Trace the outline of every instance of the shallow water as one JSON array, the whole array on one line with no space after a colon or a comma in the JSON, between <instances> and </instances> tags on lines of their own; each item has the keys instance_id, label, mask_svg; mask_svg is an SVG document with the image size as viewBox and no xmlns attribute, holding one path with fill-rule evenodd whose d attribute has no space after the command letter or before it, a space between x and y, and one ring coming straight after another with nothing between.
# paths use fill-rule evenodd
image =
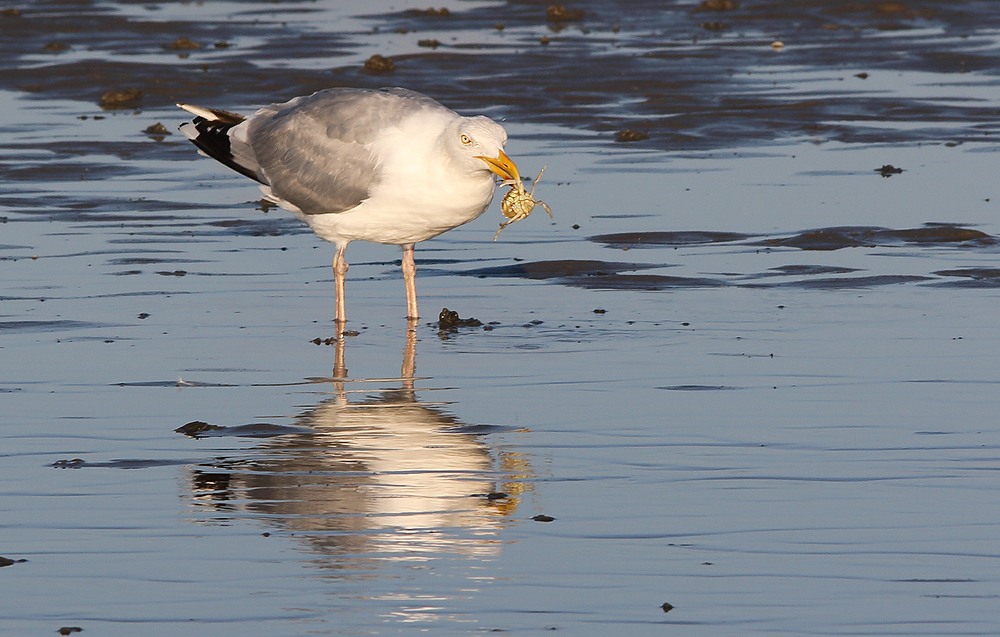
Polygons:
<instances>
[{"instance_id":1,"label":"shallow water","mask_svg":"<svg viewBox=\"0 0 1000 637\"><path fill-rule=\"evenodd\" d=\"M334 635L622 634L989 635L998 631L1000 332L994 317L1000 286L996 142L1000 4L989 2L746 2L732 11L696 11L697 3L594 2L573 3L583 20L547 21L544 4L446 1L447 17L421 3L34 3L0 16L0 277L2 539L3 635L49 634L68 626L99 634ZM498 211L417 248L422 319L408 338L397 249L356 243L349 248L350 336L341 352L332 344L332 249L279 210L261 210L254 186L197 156L176 131L179 100L238 110L336 84L410 86L457 108L505 119L511 154L528 174L549 165L537 193L554 208L554 223L539 212L494 237ZM100 95L124 87L143 91L127 109L103 109ZM444 306L485 325L439 331L435 317ZM396 72L372 77L360 65L375 52L396 58ZM649 135L642 142L615 142L624 128ZM201 48L171 49L184 36ZM143 132L159 121L170 134Z\"/></svg>"}]
</instances>

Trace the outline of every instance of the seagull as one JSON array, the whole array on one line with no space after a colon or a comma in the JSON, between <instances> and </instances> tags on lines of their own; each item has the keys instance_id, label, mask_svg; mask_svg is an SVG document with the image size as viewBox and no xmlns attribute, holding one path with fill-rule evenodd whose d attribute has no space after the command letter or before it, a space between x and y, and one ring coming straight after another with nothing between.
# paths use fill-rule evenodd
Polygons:
<instances>
[{"instance_id":1,"label":"seagull","mask_svg":"<svg viewBox=\"0 0 1000 637\"><path fill-rule=\"evenodd\" d=\"M234 112L182 103L176 105L196 117L179 128L203 154L258 182L265 199L295 214L321 238L336 245L333 267L336 293L335 319L340 330L346 321L345 299L346 247L354 239L401 246L408 319L418 318L415 281L414 245L478 218L491 203L497 182L520 183L518 168L503 150L508 137L503 127L485 116L463 117L427 96L404 88L361 89L355 88L330 88L282 103L264 106L248 117Z\"/></svg>"}]
</instances>

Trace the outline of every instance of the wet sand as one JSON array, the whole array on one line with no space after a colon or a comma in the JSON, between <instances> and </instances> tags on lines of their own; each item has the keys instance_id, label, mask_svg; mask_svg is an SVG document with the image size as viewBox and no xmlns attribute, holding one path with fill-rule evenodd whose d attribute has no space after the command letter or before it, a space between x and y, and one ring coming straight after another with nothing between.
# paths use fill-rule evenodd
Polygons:
<instances>
[{"instance_id":1,"label":"wet sand","mask_svg":"<svg viewBox=\"0 0 1000 637\"><path fill-rule=\"evenodd\" d=\"M0 278L0 336L4 519L0 575L10 580L1 634L307 635L658 634L993 634L996 623L1000 375L997 154L1000 2L670 2L541 4L447 1L438 3L32 3L0 11ZM417 247L418 285L426 317L407 333L396 248L352 243L350 337L333 340L331 250L289 214L261 205L254 186L201 158L178 132L180 100L242 111L332 85L402 85L431 94L450 107L503 119L511 138L508 150L529 175L549 165L537 194L553 208L554 221L538 211L491 240L502 218L497 201L482 219Z\"/></svg>"}]
</instances>

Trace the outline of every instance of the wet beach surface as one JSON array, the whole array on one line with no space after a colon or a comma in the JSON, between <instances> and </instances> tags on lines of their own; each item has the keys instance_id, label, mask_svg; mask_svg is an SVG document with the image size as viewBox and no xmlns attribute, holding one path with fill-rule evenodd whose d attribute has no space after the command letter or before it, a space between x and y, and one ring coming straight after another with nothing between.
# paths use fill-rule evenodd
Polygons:
<instances>
[{"instance_id":1,"label":"wet beach surface","mask_svg":"<svg viewBox=\"0 0 1000 637\"><path fill-rule=\"evenodd\" d=\"M999 266L1000 2L579 2L548 12L546 2L37 2L0 10L0 426L3 515L0 568L7 604L0 635L50 634L265 635L614 635L991 635L997 627L1000 436ZM492 241L501 217L497 200L482 218L416 248L422 320L408 333L396 247L352 243L347 289L351 334L339 348L333 339L332 249L284 211L263 207L253 184L201 157L177 131L180 101L241 111L334 85L407 85L465 113L483 113L505 122L511 155L529 175L549 165L536 194L553 207L554 222L539 210ZM437 323L442 307L479 322Z\"/></svg>"}]
</instances>

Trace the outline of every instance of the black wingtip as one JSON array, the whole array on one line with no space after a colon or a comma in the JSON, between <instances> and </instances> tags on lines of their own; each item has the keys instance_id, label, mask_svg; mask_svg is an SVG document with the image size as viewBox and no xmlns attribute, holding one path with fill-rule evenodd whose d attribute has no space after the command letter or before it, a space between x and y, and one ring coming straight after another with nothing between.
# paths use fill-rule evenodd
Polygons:
<instances>
[{"instance_id":1,"label":"black wingtip","mask_svg":"<svg viewBox=\"0 0 1000 637\"><path fill-rule=\"evenodd\" d=\"M231 117L221 117L215 120L209 120L198 115L190 122L181 125L180 129L191 141L198 148L209 156L232 169L260 183L265 183L255 171L236 162L232 153L231 141L229 133L232 128L242 122L243 118L238 114L220 111Z\"/></svg>"}]
</instances>

